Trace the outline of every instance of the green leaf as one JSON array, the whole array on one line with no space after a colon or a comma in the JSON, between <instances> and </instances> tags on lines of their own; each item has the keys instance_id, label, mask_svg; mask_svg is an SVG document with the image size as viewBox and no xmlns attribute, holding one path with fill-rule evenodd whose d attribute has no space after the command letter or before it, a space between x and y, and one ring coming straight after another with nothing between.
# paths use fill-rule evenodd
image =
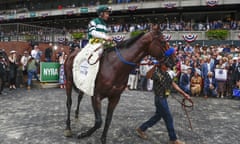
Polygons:
<instances>
[{"instance_id":1,"label":"green leaf","mask_svg":"<svg viewBox=\"0 0 240 144\"><path fill-rule=\"evenodd\" d=\"M211 40L226 40L227 37L229 32L227 31L229 30L208 30L206 33L207 37Z\"/></svg>"},{"instance_id":2,"label":"green leaf","mask_svg":"<svg viewBox=\"0 0 240 144\"><path fill-rule=\"evenodd\" d=\"M73 38L78 40L84 38L85 36L86 35L82 32L76 32L72 33Z\"/></svg>"}]
</instances>

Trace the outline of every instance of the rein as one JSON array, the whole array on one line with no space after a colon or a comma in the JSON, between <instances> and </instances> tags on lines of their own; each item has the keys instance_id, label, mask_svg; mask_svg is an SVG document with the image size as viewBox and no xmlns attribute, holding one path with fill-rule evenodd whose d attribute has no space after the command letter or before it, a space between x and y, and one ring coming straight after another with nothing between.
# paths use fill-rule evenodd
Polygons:
<instances>
[{"instance_id":1,"label":"rein","mask_svg":"<svg viewBox=\"0 0 240 144\"><path fill-rule=\"evenodd\" d=\"M124 59L121 54L118 48L116 47L115 46L115 51L117 55L121 62L123 62L125 64L130 65L134 67L138 66L139 64L132 62L130 62Z\"/></svg>"},{"instance_id":2,"label":"rein","mask_svg":"<svg viewBox=\"0 0 240 144\"><path fill-rule=\"evenodd\" d=\"M174 96L172 97L179 103L180 103L185 114L189 124L189 126L191 129L192 130L193 130L189 114L188 113L187 107L188 108L190 108L190 110L193 110L193 106L194 104L192 100L190 99L183 98L181 101L177 98Z\"/></svg>"}]
</instances>

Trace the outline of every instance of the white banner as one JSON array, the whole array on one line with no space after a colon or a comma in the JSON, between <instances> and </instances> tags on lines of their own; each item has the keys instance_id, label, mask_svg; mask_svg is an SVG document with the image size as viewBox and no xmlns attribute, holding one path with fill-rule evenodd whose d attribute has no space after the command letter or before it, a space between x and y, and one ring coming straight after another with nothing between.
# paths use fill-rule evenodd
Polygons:
<instances>
[{"instance_id":1,"label":"white banner","mask_svg":"<svg viewBox=\"0 0 240 144\"><path fill-rule=\"evenodd\" d=\"M227 70L225 69L215 69L215 79L218 80L227 80Z\"/></svg>"}]
</instances>

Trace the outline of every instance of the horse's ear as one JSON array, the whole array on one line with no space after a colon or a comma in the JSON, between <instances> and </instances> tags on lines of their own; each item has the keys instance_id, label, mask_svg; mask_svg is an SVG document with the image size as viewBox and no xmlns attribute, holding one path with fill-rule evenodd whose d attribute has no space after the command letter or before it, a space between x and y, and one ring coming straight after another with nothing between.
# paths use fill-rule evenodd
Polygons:
<instances>
[{"instance_id":1,"label":"horse's ear","mask_svg":"<svg viewBox=\"0 0 240 144\"><path fill-rule=\"evenodd\" d=\"M153 24L152 30L156 32L158 32L160 30L160 26L157 24Z\"/></svg>"}]
</instances>

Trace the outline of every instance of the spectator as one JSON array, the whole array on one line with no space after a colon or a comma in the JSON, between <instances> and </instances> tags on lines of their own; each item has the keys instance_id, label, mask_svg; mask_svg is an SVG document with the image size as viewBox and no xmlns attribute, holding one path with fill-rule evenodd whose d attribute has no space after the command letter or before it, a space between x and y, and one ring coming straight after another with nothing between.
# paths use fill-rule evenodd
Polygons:
<instances>
[{"instance_id":1,"label":"spectator","mask_svg":"<svg viewBox=\"0 0 240 144\"><path fill-rule=\"evenodd\" d=\"M49 43L49 47L45 49L45 61L47 62L51 62L52 60L52 56L53 52L52 47L52 43Z\"/></svg>"},{"instance_id":2,"label":"spectator","mask_svg":"<svg viewBox=\"0 0 240 144\"><path fill-rule=\"evenodd\" d=\"M141 65L139 67L140 77L140 81L139 86L140 90L146 90L147 86L147 81L146 74L149 69L148 68L147 64L149 61L149 60L147 55L146 58L145 56L141 62Z\"/></svg>"},{"instance_id":3,"label":"spectator","mask_svg":"<svg viewBox=\"0 0 240 144\"><path fill-rule=\"evenodd\" d=\"M211 57L209 56L205 56L205 60L204 65L203 63L201 67L202 75L202 76L204 79L207 78L208 72L214 72L214 67L215 69L214 63L211 63Z\"/></svg>"},{"instance_id":4,"label":"spectator","mask_svg":"<svg viewBox=\"0 0 240 144\"><path fill-rule=\"evenodd\" d=\"M213 76L213 72L208 72L207 77L208 78L204 79L204 94L205 96L203 97L208 98L208 96L212 96L216 97L217 95L217 90L216 92L217 88L217 84L215 78Z\"/></svg>"},{"instance_id":5,"label":"spectator","mask_svg":"<svg viewBox=\"0 0 240 144\"><path fill-rule=\"evenodd\" d=\"M187 53L188 53L192 54L194 50L192 46L191 46L188 42L184 48L184 52Z\"/></svg>"},{"instance_id":6,"label":"spectator","mask_svg":"<svg viewBox=\"0 0 240 144\"><path fill-rule=\"evenodd\" d=\"M137 89L138 81L138 73L139 69L137 68L134 69L134 71L133 69L129 75L128 82L127 86L128 85L130 90L136 90Z\"/></svg>"},{"instance_id":7,"label":"spectator","mask_svg":"<svg viewBox=\"0 0 240 144\"><path fill-rule=\"evenodd\" d=\"M33 51L32 49L31 54L32 58L34 58L39 65L41 57L42 54L38 46L39 45L35 45Z\"/></svg>"},{"instance_id":8,"label":"spectator","mask_svg":"<svg viewBox=\"0 0 240 144\"><path fill-rule=\"evenodd\" d=\"M217 78L216 76L216 81L218 86L217 91L219 95L216 97L220 97L223 98L224 96L225 91L226 93L226 84L227 76L226 79L222 79L221 77L221 79L217 79ZM227 57L225 57L221 59L220 58L218 64L216 65L216 69L220 69L219 73L220 72L223 73L223 70L226 70L226 67L223 62L225 61L223 59Z\"/></svg>"},{"instance_id":9,"label":"spectator","mask_svg":"<svg viewBox=\"0 0 240 144\"><path fill-rule=\"evenodd\" d=\"M192 68L188 66L185 67L185 72L183 72L180 78L179 84L181 89L188 94L190 94L191 93L190 88L191 73L192 69L191 71Z\"/></svg>"},{"instance_id":10,"label":"spectator","mask_svg":"<svg viewBox=\"0 0 240 144\"><path fill-rule=\"evenodd\" d=\"M20 62L22 66L22 70L24 75L27 74L27 64L29 60L31 57L28 52L29 51L24 51L24 54L21 58Z\"/></svg>"},{"instance_id":11,"label":"spectator","mask_svg":"<svg viewBox=\"0 0 240 144\"><path fill-rule=\"evenodd\" d=\"M39 79L37 75L37 65L38 65L36 60L32 57L31 57L28 62L27 67L28 74L27 89L30 90L31 89L31 85L33 76L37 79L38 82L39 80Z\"/></svg>"},{"instance_id":12,"label":"spectator","mask_svg":"<svg viewBox=\"0 0 240 144\"><path fill-rule=\"evenodd\" d=\"M202 84L201 71L199 69L195 68L195 71L193 77L191 79L191 84L190 82L191 90L191 94L194 96L200 96L202 88Z\"/></svg>"},{"instance_id":13,"label":"spectator","mask_svg":"<svg viewBox=\"0 0 240 144\"><path fill-rule=\"evenodd\" d=\"M23 81L25 84L27 77L27 72L28 74L27 69L27 64L29 60L31 57L32 56L30 56L28 51L24 51L24 55L22 56L20 61L22 68L23 77Z\"/></svg>"},{"instance_id":14,"label":"spectator","mask_svg":"<svg viewBox=\"0 0 240 144\"><path fill-rule=\"evenodd\" d=\"M68 56L64 54L66 53L62 52L61 55L60 57L59 55L59 62L60 66L59 71L59 80L60 88L65 88L65 82L66 80L64 70L64 63L67 57Z\"/></svg>"},{"instance_id":15,"label":"spectator","mask_svg":"<svg viewBox=\"0 0 240 144\"><path fill-rule=\"evenodd\" d=\"M2 54L0 54L0 85L1 83L0 88L0 95L5 93L2 92L4 91L3 90L5 83L6 69L6 65L7 65L5 60Z\"/></svg>"},{"instance_id":16,"label":"spectator","mask_svg":"<svg viewBox=\"0 0 240 144\"><path fill-rule=\"evenodd\" d=\"M13 50L9 52L11 53L10 54L8 58L10 63L9 66L10 71L9 72L9 86L10 90L15 89L16 89L16 83L17 67L17 59L16 52L17 51Z\"/></svg>"}]
</instances>

